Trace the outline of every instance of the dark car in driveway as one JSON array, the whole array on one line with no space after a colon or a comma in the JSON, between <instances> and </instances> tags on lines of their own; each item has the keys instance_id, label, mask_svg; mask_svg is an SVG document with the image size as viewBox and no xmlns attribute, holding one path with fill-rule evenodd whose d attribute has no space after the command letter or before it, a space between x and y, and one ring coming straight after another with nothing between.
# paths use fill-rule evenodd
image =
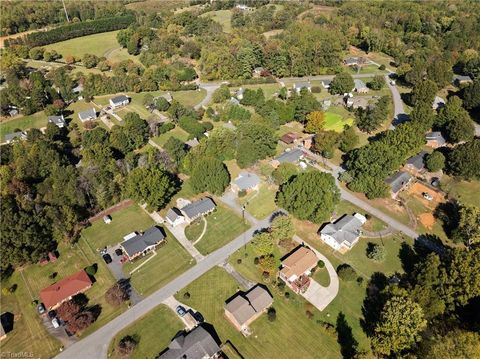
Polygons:
<instances>
[{"instance_id":1,"label":"dark car in driveway","mask_svg":"<svg viewBox=\"0 0 480 359\"><path fill-rule=\"evenodd\" d=\"M194 319L199 323L203 323L204 322L204 318L202 314L199 312L195 312L193 315Z\"/></svg>"},{"instance_id":2,"label":"dark car in driveway","mask_svg":"<svg viewBox=\"0 0 480 359\"><path fill-rule=\"evenodd\" d=\"M177 306L176 309L177 314L181 317L183 317L186 313L186 309L182 306Z\"/></svg>"},{"instance_id":3,"label":"dark car in driveway","mask_svg":"<svg viewBox=\"0 0 480 359\"><path fill-rule=\"evenodd\" d=\"M44 307L43 303L41 303L37 305L37 310L39 314L44 314L46 310L45 305Z\"/></svg>"},{"instance_id":4,"label":"dark car in driveway","mask_svg":"<svg viewBox=\"0 0 480 359\"><path fill-rule=\"evenodd\" d=\"M108 254L104 254L102 257L106 264L110 264L113 261L110 255Z\"/></svg>"},{"instance_id":5,"label":"dark car in driveway","mask_svg":"<svg viewBox=\"0 0 480 359\"><path fill-rule=\"evenodd\" d=\"M55 310L51 310L48 312L48 316L50 319L54 319L56 316L56 312Z\"/></svg>"},{"instance_id":6,"label":"dark car in driveway","mask_svg":"<svg viewBox=\"0 0 480 359\"><path fill-rule=\"evenodd\" d=\"M118 256L122 256L123 252L121 248L118 248L115 250L115 254Z\"/></svg>"}]
</instances>

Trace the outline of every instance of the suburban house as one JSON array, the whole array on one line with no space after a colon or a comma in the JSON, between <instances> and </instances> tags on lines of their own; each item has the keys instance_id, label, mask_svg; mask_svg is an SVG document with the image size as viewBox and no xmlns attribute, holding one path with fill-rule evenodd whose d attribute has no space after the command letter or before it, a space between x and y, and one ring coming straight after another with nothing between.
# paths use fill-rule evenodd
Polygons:
<instances>
[{"instance_id":1,"label":"suburban house","mask_svg":"<svg viewBox=\"0 0 480 359\"><path fill-rule=\"evenodd\" d=\"M5 137L5 141L7 144L10 143L16 139L20 139L24 140L27 139L27 133L24 131L17 131L19 132L8 133L10 134L5 134L4 139Z\"/></svg>"},{"instance_id":2,"label":"suburban house","mask_svg":"<svg viewBox=\"0 0 480 359\"><path fill-rule=\"evenodd\" d=\"M360 63L360 59L357 57L352 57L344 59L344 64L348 66L355 66L359 64Z\"/></svg>"},{"instance_id":3,"label":"suburban house","mask_svg":"<svg viewBox=\"0 0 480 359\"><path fill-rule=\"evenodd\" d=\"M95 120L97 117L96 111L94 108L90 108L90 109L85 110L78 113L78 116L81 122L83 123L83 122Z\"/></svg>"},{"instance_id":4,"label":"suburban house","mask_svg":"<svg viewBox=\"0 0 480 359\"><path fill-rule=\"evenodd\" d=\"M236 91L235 96L238 100L242 100L243 98L244 92L245 90L241 87Z\"/></svg>"},{"instance_id":5,"label":"suburban house","mask_svg":"<svg viewBox=\"0 0 480 359\"><path fill-rule=\"evenodd\" d=\"M199 200L191 203L187 205L180 209L181 212L185 218L186 222L191 222L197 218L204 215L208 214L214 211L217 206L211 198L206 197Z\"/></svg>"},{"instance_id":6,"label":"suburban house","mask_svg":"<svg viewBox=\"0 0 480 359\"><path fill-rule=\"evenodd\" d=\"M135 235L128 239L123 241L120 245L127 256L129 260L131 260L141 255L145 255L152 250L156 248L159 244L165 240L165 234L158 227L154 226L145 231L144 233Z\"/></svg>"},{"instance_id":7,"label":"suburban house","mask_svg":"<svg viewBox=\"0 0 480 359\"><path fill-rule=\"evenodd\" d=\"M231 188L233 192L258 190L260 185L260 179L256 174L248 172L243 171L239 175L233 182L231 186Z\"/></svg>"},{"instance_id":8,"label":"suburban house","mask_svg":"<svg viewBox=\"0 0 480 359\"><path fill-rule=\"evenodd\" d=\"M315 253L309 248L301 246L299 247L292 253L282 261L281 266L282 267L279 273L279 277L296 293L304 292L309 287L311 270L317 265L318 259Z\"/></svg>"},{"instance_id":9,"label":"suburban house","mask_svg":"<svg viewBox=\"0 0 480 359\"><path fill-rule=\"evenodd\" d=\"M300 149L296 148L289 151L286 151L280 155L273 159L271 163L273 167L277 167L282 163L295 163L302 159L304 155L303 151Z\"/></svg>"},{"instance_id":10,"label":"suburban house","mask_svg":"<svg viewBox=\"0 0 480 359\"><path fill-rule=\"evenodd\" d=\"M263 75L266 71L263 67L256 67L255 69L254 67L253 74L254 76L259 77Z\"/></svg>"},{"instance_id":11,"label":"suburban house","mask_svg":"<svg viewBox=\"0 0 480 359\"><path fill-rule=\"evenodd\" d=\"M241 104L240 103L238 99L234 97L231 97L229 101L230 104L233 105L237 106Z\"/></svg>"},{"instance_id":12,"label":"suburban house","mask_svg":"<svg viewBox=\"0 0 480 359\"><path fill-rule=\"evenodd\" d=\"M434 100L432 104L432 108L433 110L437 110L445 106L445 100L442 98L438 96L435 96Z\"/></svg>"},{"instance_id":13,"label":"suburban house","mask_svg":"<svg viewBox=\"0 0 480 359\"><path fill-rule=\"evenodd\" d=\"M110 99L109 102L113 109L114 108L115 108L123 106L128 105L129 101L129 99L127 96L123 95L119 95Z\"/></svg>"},{"instance_id":14,"label":"suburban house","mask_svg":"<svg viewBox=\"0 0 480 359\"><path fill-rule=\"evenodd\" d=\"M248 5L242 4L237 4L235 7L240 10L243 11L254 11L255 9L255 8L247 6Z\"/></svg>"},{"instance_id":15,"label":"suburban house","mask_svg":"<svg viewBox=\"0 0 480 359\"><path fill-rule=\"evenodd\" d=\"M64 302L71 299L72 297L89 289L92 285L92 281L86 272L82 269L74 274L64 278L61 280L41 290L39 295L42 302L48 310L54 309Z\"/></svg>"},{"instance_id":16,"label":"suburban house","mask_svg":"<svg viewBox=\"0 0 480 359\"><path fill-rule=\"evenodd\" d=\"M235 328L245 334L249 334L248 325L254 321L272 305L273 299L269 292L261 286L257 285L245 293L240 292L227 302L224 308L225 310L225 315L230 322L235 326Z\"/></svg>"},{"instance_id":17,"label":"suburban house","mask_svg":"<svg viewBox=\"0 0 480 359\"><path fill-rule=\"evenodd\" d=\"M396 198L399 192L400 192L409 185L412 180L412 176L408 173L403 171L398 171L398 172L391 176L386 179L385 182L390 188L392 198Z\"/></svg>"},{"instance_id":18,"label":"suburban house","mask_svg":"<svg viewBox=\"0 0 480 359\"><path fill-rule=\"evenodd\" d=\"M331 104L331 100L330 100L327 99L322 101L322 110L326 111L327 110L330 108Z\"/></svg>"},{"instance_id":19,"label":"suburban house","mask_svg":"<svg viewBox=\"0 0 480 359\"><path fill-rule=\"evenodd\" d=\"M166 219L169 224L174 227L182 223L184 223L185 219L183 215L180 211L180 210L174 207L173 207L168 210L166 215Z\"/></svg>"},{"instance_id":20,"label":"suburban house","mask_svg":"<svg viewBox=\"0 0 480 359\"><path fill-rule=\"evenodd\" d=\"M470 76L466 75L454 75L453 78L452 83L457 86L461 86L460 85L473 82L472 78Z\"/></svg>"},{"instance_id":21,"label":"suburban house","mask_svg":"<svg viewBox=\"0 0 480 359\"><path fill-rule=\"evenodd\" d=\"M190 149L199 145L199 142L197 138L193 138L193 139L188 140L185 144L188 148L189 149Z\"/></svg>"},{"instance_id":22,"label":"suburban house","mask_svg":"<svg viewBox=\"0 0 480 359\"><path fill-rule=\"evenodd\" d=\"M369 89L363 81L359 79L354 79L354 90L358 93L366 93L370 90Z\"/></svg>"},{"instance_id":23,"label":"suburban house","mask_svg":"<svg viewBox=\"0 0 480 359\"><path fill-rule=\"evenodd\" d=\"M48 123L51 123L55 125L60 128L62 128L66 126L66 122L63 115L59 115L61 116L48 116Z\"/></svg>"},{"instance_id":24,"label":"suburban house","mask_svg":"<svg viewBox=\"0 0 480 359\"><path fill-rule=\"evenodd\" d=\"M369 104L368 99L364 97L354 97L346 96L345 99L345 103L347 107L351 107L354 109L362 108L364 109L368 108Z\"/></svg>"},{"instance_id":25,"label":"suburban house","mask_svg":"<svg viewBox=\"0 0 480 359\"><path fill-rule=\"evenodd\" d=\"M218 353L220 352L220 348L215 340L210 333L201 326L199 326L187 333L183 332L172 340L167 349L162 352L156 359L179 359L183 358L187 359L209 359L218 358Z\"/></svg>"},{"instance_id":26,"label":"suburban house","mask_svg":"<svg viewBox=\"0 0 480 359\"><path fill-rule=\"evenodd\" d=\"M161 97L163 97L167 102L171 103L173 100L173 98L170 92L167 92L167 93L160 96Z\"/></svg>"},{"instance_id":27,"label":"suburban house","mask_svg":"<svg viewBox=\"0 0 480 359\"><path fill-rule=\"evenodd\" d=\"M328 89L330 88L332 80L322 80L322 84L323 88Z\"/></svg>"},{"instance_id":28,"label":"suburban house","mask_svg":"<svg viewBox=\"0 0 480 359\"><path fill-rule=\"evenodd\" d=\"M366 221L366 217L358 213L351 215L345 215L333 223L328 223L319 231L320 237L324 242L336 250L349 250L356 244L361 235L361 228Z\"/></svg>"},{"instance_id":29,"label":"suburban house","mask_svg":"<svg viewBox=\"0 0 480 359\"><path fill-rule=\"evenodd\" d=\"M308 82L301 82L299 83L294 83L293 88L296 92L298 95L302 89L305 89L311 92L311 84Z\"/></svg>"},{"instance_id":30,"label":"suburban house","mask_svg":"<svg viewBox=\"0 0 480 359\"><path fill-rule=\"evenodd\" d=\"M445 138L442 136L441 132L437 131L433 132L427 133L425 138L427 142L426 145L433 148L436 148L445 146L446 142Z\"/></svg>"},{"instance_id":31,"label":"suburban house","mask_svg":"<svg viewBox=\"0 0 480 359\"><path fill-rule=\"evenodd\" d=\"M295 143L298 138L298 135L292 132L289 132L280 137L280 141L284 142L286 144L290 144Z\"/></svg>"},{"instance_id":32,"label":"suburban house","mask_svg":"<svg viewBox=\"0 0 480 359\"><path fill-rule=\"evenodd\" d=\"M405 165L405 169L411 173L413 175L417 175L424 171L425 167L425 159L428 153L429 152L423 151L421 151L421 152L414 156L410 157L407 161Z\"/></svg>"}]
</instances>

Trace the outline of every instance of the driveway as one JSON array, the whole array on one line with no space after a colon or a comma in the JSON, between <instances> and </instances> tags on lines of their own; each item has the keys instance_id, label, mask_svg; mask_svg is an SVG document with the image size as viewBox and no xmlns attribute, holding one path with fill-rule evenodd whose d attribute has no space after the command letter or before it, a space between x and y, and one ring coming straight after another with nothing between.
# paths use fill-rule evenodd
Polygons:
<instances>
[{"instance_id":1,"label":"driveway","mask_svg":"<svg viewBox=\"0 0 480 359\"><path fill-rule=\"evenodd\" d=\"M206 107L210 102L213 94L216 89L220 87L220 83L199 83L199 88L205 89L207 93L204 99L198 104L193 108L198 109L199 109L205 106Z\"/></svg>"}]
</instances>

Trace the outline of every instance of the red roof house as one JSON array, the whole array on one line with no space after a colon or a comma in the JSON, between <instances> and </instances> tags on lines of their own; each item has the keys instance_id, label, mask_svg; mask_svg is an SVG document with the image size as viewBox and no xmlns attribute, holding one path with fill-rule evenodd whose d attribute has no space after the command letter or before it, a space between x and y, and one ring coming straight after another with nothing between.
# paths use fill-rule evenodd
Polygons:
<instances>
[{"instance_id":1,"label":"red roof house","mask_svg":"<svg viewBox=\"0 0 480 359\"><path fill-rule=\"evenodd\" d=\"M291 144L295 142L298 138L298 136L294 133L290 132L285 134L279 139L283 142L287 144Z\"/></svg>"},{"instance_id":2,"label":"red roof house","mask_svg":"<svg viewBox=\"0 0 480 359\"><path fill-rule=\"evenodd\" d=\"M55 308L65 301L69 300L72 297L77 294L83 292L91 287L92 283L87 273L83 270L78 272L55 283L44 289L40 292L40 298L47 309L51 309Z\"/></svg>"}]
</instances>

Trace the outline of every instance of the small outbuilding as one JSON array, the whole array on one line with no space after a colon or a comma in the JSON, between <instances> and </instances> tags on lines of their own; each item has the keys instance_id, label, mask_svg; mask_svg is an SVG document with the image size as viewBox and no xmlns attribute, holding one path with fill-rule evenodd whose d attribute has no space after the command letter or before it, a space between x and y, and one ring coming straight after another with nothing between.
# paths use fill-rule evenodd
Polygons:
<instances>
[{"instance_id":1,"label":"small outbuilding","mask_svg":"<svg viewBox=\"0 0 480 359\"><path fill-rule=\"evenodd\" d=\"M106 224L110 224L112 221L112 217L109 215L105 215L103 218L104 223Z\"/></svg>"},{"instance_id":2,"label":"small outbuilding","mask_svg":"<svg viewBox=\"0 0 480 359\"><path fill-rule=\"evenodd\" d=\"M180 210L174 207L172 207L167 211L166 218L167 222L173 227L174 227L180 224L184 223L185 219L183 215L180 211Z\"/></svg>"}]
</instances>

